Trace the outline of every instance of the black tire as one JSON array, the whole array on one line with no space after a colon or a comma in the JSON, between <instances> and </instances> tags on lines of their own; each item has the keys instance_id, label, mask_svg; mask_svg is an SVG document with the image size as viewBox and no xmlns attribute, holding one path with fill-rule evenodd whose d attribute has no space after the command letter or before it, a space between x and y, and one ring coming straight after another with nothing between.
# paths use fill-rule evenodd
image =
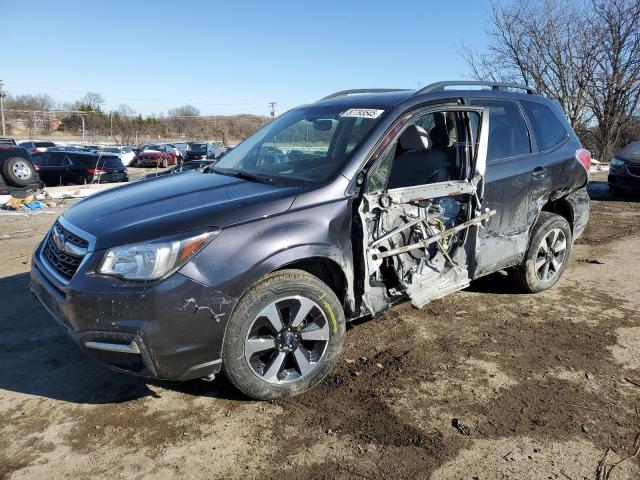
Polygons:
<instances>
[{"instance_id":1,"label":"black tire","mask_svg":"<svg viewBox=\"0 0 640 480\"><path fill-rule=\"evenodd\" d=\"M33 166L30 161L22 157L11 157L2 164L2 174L7 183L16 187L23 187L32 184L35 179L35 171Z\"/></svg>"},{"instance_id":2,"label":"black tire","mask_svg":"<svg viewBox=\"0 0 640 480\"><path fill-rule=\"evenodd\" d=\"M571 253L573 239L570 225L564 217L550 212L542 211L536 223L532 229L529 245L523 264L518 269L519 282L523 290L532 293L539 293L552 287L557 283L565 269ZM562 235L564 235L565 248L560 259L559 253L562 245ZM556 231L561 232L554 244L553 235ZM545 252L544 245L550 250ZM545 275L545 265L547 269L547 275ZM546 243L543 245L543 238Z\"/></svg>"},{"instance_id":3,"label":"black tire","mask_svg":"<svg viewBox=\"0 0 640 480\"><path fill-rule=\"evenodd\" d=\"M308 390L322 381L334 366L342 349L345 332L345 321L342 306L333 291L324 283L316 277L300 270L282 270L268 275L255 284L243 295L235 309L226 327L223 351L223 368L230 381L242 392L250 397L261 400L266 400L296 395ZM281 371L278 375L294 371L293 380L281 380L277 378L270 382L259 376L245 355L250 333L254 331L260 321L271 327L260 314L266 307L283 304L278 302L296 301L291 297L301 298L314 304L301 325L311 325L310 319L319 317L321 322L326 322L328 340L322 340L322 352L313 367L309 367L308 373L303 374L298 362L294 357L294 352L284 352L285 360L281 361L283 366L294 365L291 369ZM276 306L280 312L287 312L289 319L281 318L284 328L292 324L292 318L296 313L295 307L283 310ZM271 365L275 364L275 359L284 353L275 348L259 354L273 359ZM262 368L267 371L267 360ZM298 311L303 307L301 302ZM310 352L302 347L302 351Z\"/></svg>"}]
</instances>

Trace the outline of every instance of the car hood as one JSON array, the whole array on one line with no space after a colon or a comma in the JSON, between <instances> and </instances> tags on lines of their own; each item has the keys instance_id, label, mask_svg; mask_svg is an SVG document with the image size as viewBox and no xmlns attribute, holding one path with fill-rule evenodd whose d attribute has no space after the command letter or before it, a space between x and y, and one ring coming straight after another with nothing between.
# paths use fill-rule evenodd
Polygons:
<instances>
[{"instance_id":1,"label":"car hood","mask_svg":"<svg viewBox=\"0 0 640 480\"><path fill-rule=\"evenodd\" d=\"M224 227L285 212L291 205L296 195L302 191L303 187L270 185L218 174L193 171L177 175L165 175L115 188L98 193L86 198L65 212L63 216L67 221L95 237L97 250L125 244L146 241L201 227Z\"/></svg>"},{"instance_id":2,"label":"car hood","mask_svg":"<svg viewBox=\"0 0 640 480\"><path fill-rule=\"evenodd\" d=\"M632 142L615 154L615 157L631 162L636 163L640 163L640 140Z\"/></svg>"}]
</instances>

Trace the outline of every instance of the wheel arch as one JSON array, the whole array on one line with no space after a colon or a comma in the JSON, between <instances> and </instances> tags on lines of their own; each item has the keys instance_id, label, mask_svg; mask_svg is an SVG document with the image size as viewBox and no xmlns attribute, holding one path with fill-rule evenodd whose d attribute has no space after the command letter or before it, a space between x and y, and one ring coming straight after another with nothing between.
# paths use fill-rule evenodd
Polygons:
<instances>
[{"instance_id":1,"label":"wheel arch","mask_svg":"<svg viewBox=\"0 0 640 480\"><path fill-rule=\"evenodd\" d=\"M273 270L269 273L287 269L296 269L304 271L318 278L330 287L336 295L343 306L352 310L352 306L351 301L352 295L349 291L349 283L346 275L342 267L335 261L326 257L314 256L316 257L302 258L286 263Z\"/></svg>"},{"instance_id":2,"label":"wheel arch","mask_svg":"<svg viewBox=\"0 0 640 480\"><path fill-rule=\"evenodd\" d=\"M573 207L569 201L565 197L561 197L561 198L550 200L542 207L541 211L545 211L547 212L556 214L566 219L573 234L574 222L574 216L575 218Z\"/></svg>"}]
</instances>

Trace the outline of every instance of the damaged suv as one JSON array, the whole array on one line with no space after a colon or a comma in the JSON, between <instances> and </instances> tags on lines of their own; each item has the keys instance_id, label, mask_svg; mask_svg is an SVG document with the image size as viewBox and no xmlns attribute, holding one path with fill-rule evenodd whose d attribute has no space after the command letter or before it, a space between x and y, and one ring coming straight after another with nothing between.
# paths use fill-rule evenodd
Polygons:
<instances>
[{"instance_id":1,"label":"damaged suv","mask_svg":"<svg viewBox=\"0 0 640 480\"><path fill-rule=\"evenodd\" d=\"M440 82L417 91L376 89L343 91L283 114L231 151L212 168L138 182L95 194L64 212L34 252L30 281L33 293L83 350L108 367L127 373L170 380L211 379L222 370L243 393L262 400L301 393L321 381L335 364L342 347L347 321L380 313L407 298L417 309L437 298L467 287L472 280L501 269L512 269L524 290L537 293L556 284L566 266L573 242L587 226L589 203L586 188L590 158L566 121L558 103L544 98L527 86L481 82Z\"/></svg>"}]
</instances>

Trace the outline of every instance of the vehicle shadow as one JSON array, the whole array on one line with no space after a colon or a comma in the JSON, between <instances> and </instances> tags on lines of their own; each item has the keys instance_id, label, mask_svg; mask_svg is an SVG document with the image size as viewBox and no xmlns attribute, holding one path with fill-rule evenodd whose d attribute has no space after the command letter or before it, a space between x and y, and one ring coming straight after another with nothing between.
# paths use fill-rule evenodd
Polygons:
<instances>
[{"instance_id":1,"label":"vehicle shadow","mask_svg":"<svg viewBox=\"0 0 640 480\"><path fill-rule=\"evenodd\" d=\"M519 285L516 279L510 271L502 270L479 278L471 282L471 284L464 290L469 292L513 295L524 295L526 294Z\"/></svg>"},{"instance_id":2,"label":"vehicle shadow","mask_svg":"<svg viewBox=\"0 0 640 480\"><path fill-rule=\"evenodd\" d=\"M640 202L640 194L633 192L613 192L606 181L589 181L587 188L590 200L607 201Z\"/></svg>"},{"instance_id":3,"label":"vehicle shadow","mask_svg":"<svg viewBox=\"0 0 640 480\"><path fill-rule=\"evenodd\" d=\"M125 402L148 396L158 397L149 386L156 385L192 396L232 399L243 399L240 393L223 378L210 382L199 381L179 382L150 381L112 371L96 363L84 354L32 295L29 290L29 273L24 273L0 278L0 297L2 304L0 314L0 389L75 403L98 404Z\"/></svg>"}]
</instances>

